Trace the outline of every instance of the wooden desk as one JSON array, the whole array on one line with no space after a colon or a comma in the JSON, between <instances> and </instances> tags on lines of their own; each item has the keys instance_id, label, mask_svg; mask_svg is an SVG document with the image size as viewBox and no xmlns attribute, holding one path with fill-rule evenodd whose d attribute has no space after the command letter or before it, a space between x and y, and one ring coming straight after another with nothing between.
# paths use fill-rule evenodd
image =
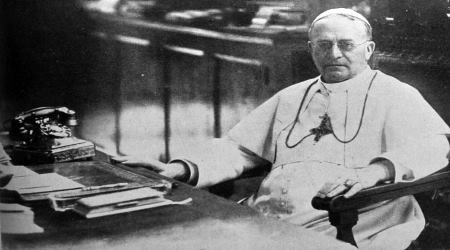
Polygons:
<instances>
[{"instance_id":1,"label":"wooden desk","mask_svg":"<svg viewBox=\"0 0 450 250\"><path fill-rule=\"evenodd\" d=\"M170 206L92 219L86 219L72 212L57 213L51 210L47 204L35 205L33 209L35 216L35 223L44 228L45 232L40 234L18 235L2 234L2 249L153 249L355 249L350 245L297 226L262 217L250 208L235 203L182 183L178 183L168 198L178 200L193 197L193 204L185 206ZM60 168L61 164L31 167L37 171L44 172L54 171L64 175ZM131 170L145 177L153 177L157 175L149 170ZM81 179L72 173L64 172L72 179ZM89 176L89 171L79 171L79 175ZM68 163L76 165L81 163ZM103 160L108 160L103 155Z\"/></svg>"}]
</instances>

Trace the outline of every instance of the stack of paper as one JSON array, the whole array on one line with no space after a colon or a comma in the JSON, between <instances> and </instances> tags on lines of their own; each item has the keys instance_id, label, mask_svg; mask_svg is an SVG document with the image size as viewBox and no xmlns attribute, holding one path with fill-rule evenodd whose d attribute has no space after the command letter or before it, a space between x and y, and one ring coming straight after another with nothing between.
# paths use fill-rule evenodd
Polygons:
<instances>
[{"instance_id":1,"label":"stack of paper","mask_svg":"<svg viewBox=\"0 0 450 250\"><path fill-rule=\"evenodd\" d=\"M46 192L50 192L66 190L80 188L84 187L84 185L77 183L66 177L60 175L56 173L50 173L46 174L29 175L21 177L15 175L8 184L4 188L9 190L13 190L17 191L20 195Z\"/></svg>"},{"instance_id":2,"label":"stack of paper","mask_svg":"<svg viewBox=\"0 0 450 250\"><path fill-rule=\"evenodd\" d=\"M74 207L74 211L88 218L91 218L116 214L140 210L167 205L186 204L193 200L190 198L178 202L167 199L163 197L164 193L148 187L106 194L98 195L81 199L77 201Z\"/></svg>"},{"instance_id":3,"label":"stack of paper","mask_svg":"<svg viewBox=\"0 0 450 250\"><path fill-rule=\"evenodd\" d=\"M3 174L12 174L13 176L7 185L3 186L1 190L7 190L15 192L19 194L22 200L30 202L41 200L46 200L49 193L60 191L79 189L83 188L85 186L56 173L39 174L23 166L6 166L0 165L0 172ZM10 201L10 199L2 199L2 202L6 200ZM13 201L17 198L11 198Z\"/></svg>"},{"instance_id":4,"label":"stack of paper","mask_svg":"<svg viewBox=\"0 0 450 250\"><path fill-rule=\"evenodd\" d=\"M15 178L17 177L21 177L37 175L39 174L35 172L24 166L16 165L17 166L5 165L1 165L0 163L0 171L4 174L13 174L14 179Z\"/></svg>"},{"instance_id":5,"label":"stack of paper","mask_svg":"<svg viewBox=\"0 0 450 250\"><path fill-rule=\"evenodd\" d=\"M1 229L1 233L15 234L19 234L40 233L44 231L42 228L34 224L34 214L30 208L18 204L0 203L0 215Z\"/></svg>"}]
</instances>

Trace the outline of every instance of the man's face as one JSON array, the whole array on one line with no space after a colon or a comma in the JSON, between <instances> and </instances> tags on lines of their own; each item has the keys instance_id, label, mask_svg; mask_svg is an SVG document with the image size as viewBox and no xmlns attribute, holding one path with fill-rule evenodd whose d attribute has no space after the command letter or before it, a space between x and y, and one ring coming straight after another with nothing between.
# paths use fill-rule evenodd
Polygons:
<instances>
[{"instance_id":1,"label":"man's face","mask_svg":"<svg viewBox=\"0 0 450 250\"><path fill-rule=\"evenodd\" d=\"M310 34L310 40L309 45L314 62L322 76L322 80L328 83L334 83L344 81L352 78L364 70L368 66L367 62L372 54L375 47L374 42L368 40L367 33L364 24L356 20L351 20L344 16L332 15L316 22L313 27Z\"/></svg>"}]
</instances>

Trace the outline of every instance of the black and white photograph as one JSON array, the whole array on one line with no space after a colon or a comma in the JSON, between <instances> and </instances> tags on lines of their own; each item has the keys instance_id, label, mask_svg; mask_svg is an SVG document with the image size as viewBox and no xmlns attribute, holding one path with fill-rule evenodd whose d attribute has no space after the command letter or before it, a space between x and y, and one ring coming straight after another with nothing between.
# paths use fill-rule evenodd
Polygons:
<instances>
[{"instance_id":1,"label":"black and white photograph","mask_svg":"<svg viewBox=\"0 0 450 250\"><path fill-rule=\"evenodd\" d=\"M23 250L107 249L112 250L222 250L450 250L450 65L450 0L0 0L0 249Z\"/></svg>"}]
</instances>

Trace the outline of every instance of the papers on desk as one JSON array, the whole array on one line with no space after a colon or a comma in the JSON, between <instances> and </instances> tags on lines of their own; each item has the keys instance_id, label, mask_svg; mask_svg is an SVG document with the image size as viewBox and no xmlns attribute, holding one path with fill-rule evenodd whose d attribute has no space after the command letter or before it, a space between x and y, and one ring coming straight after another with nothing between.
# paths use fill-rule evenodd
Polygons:
<instances>
[{"instance_id":1,"label":"papers on desk","mask_svg":"<svg viewBox=\"0 0 450 250\"><path fill-rule=\"evenodd\" d=\"M1 165L0 163L0 171L5 174L13 174L14 179L15 178L17 177L21 177L37 175L39 174L35 172L24 166L16 165L17 166Z\"/></svg>"},{"instance_id":2,"label":"papers on desk","mask_svg":"<svg viewBox=\"0 0 450 250\"><path fill-rule=\"evenodd\" d=\"M0 214L1 232L11 234L19 234L40 233L44 231L42 228L34 224L34 214L30 208L18 204L0 203Z\"/></svg>"},{"instance_id":3,"label":"papers on desk","mask_svg":"<svg viewBox=\"0 0 450 250\"><path fill-rule=\"evenodd\" d=\"M100 195L79 199L73 208L73 210L87 218L92 218L116 214L140 210L163 206L170 205L178 205L187 204L193 200L191 198L181 201L173 201L163 197L164 193L148 187L135 189Z\"/></svg>"},{"instance_id":4,"label":"papers on desk","mask_svg":"<svg viewBox=\"0 0 450 250\"><path fill-rule=\"evenodd\" d=\"M157 184L162 184L156 186L154 182L150 182L154 188L149 187L148 183L124 182L106 184L98 186L91 186L87 187L57 173L38 174L22 166L8 166L1 170L14 175L6 186L1 189L15 191L20 195L22 200L31 202L32 201L45 200L49 199L54 210L60 212L72 210L82 215L87 218L91 218L134 211L163 206L170 205L186 204L193 200L191 198L181 201L173 201L163 197L167 192L168 186L163 182ZM156 189L163 187L160 191Z\"/></svg>"},{"instance_id":5,"label":"papers on desk","mask_svg":"<svg viewBox=\"0 0 450 250\"><path fill-rule=\"evenodd\" d=\"M81 188L85 186L78 183L68 178L55 173L49 173L47 174L41 174L22 176L14 176L8 184L3 189L13 190L17 191L20 195L26 194L30 194L47 192L51 192L67 190Z\"/></svg>"}]
</instances>

